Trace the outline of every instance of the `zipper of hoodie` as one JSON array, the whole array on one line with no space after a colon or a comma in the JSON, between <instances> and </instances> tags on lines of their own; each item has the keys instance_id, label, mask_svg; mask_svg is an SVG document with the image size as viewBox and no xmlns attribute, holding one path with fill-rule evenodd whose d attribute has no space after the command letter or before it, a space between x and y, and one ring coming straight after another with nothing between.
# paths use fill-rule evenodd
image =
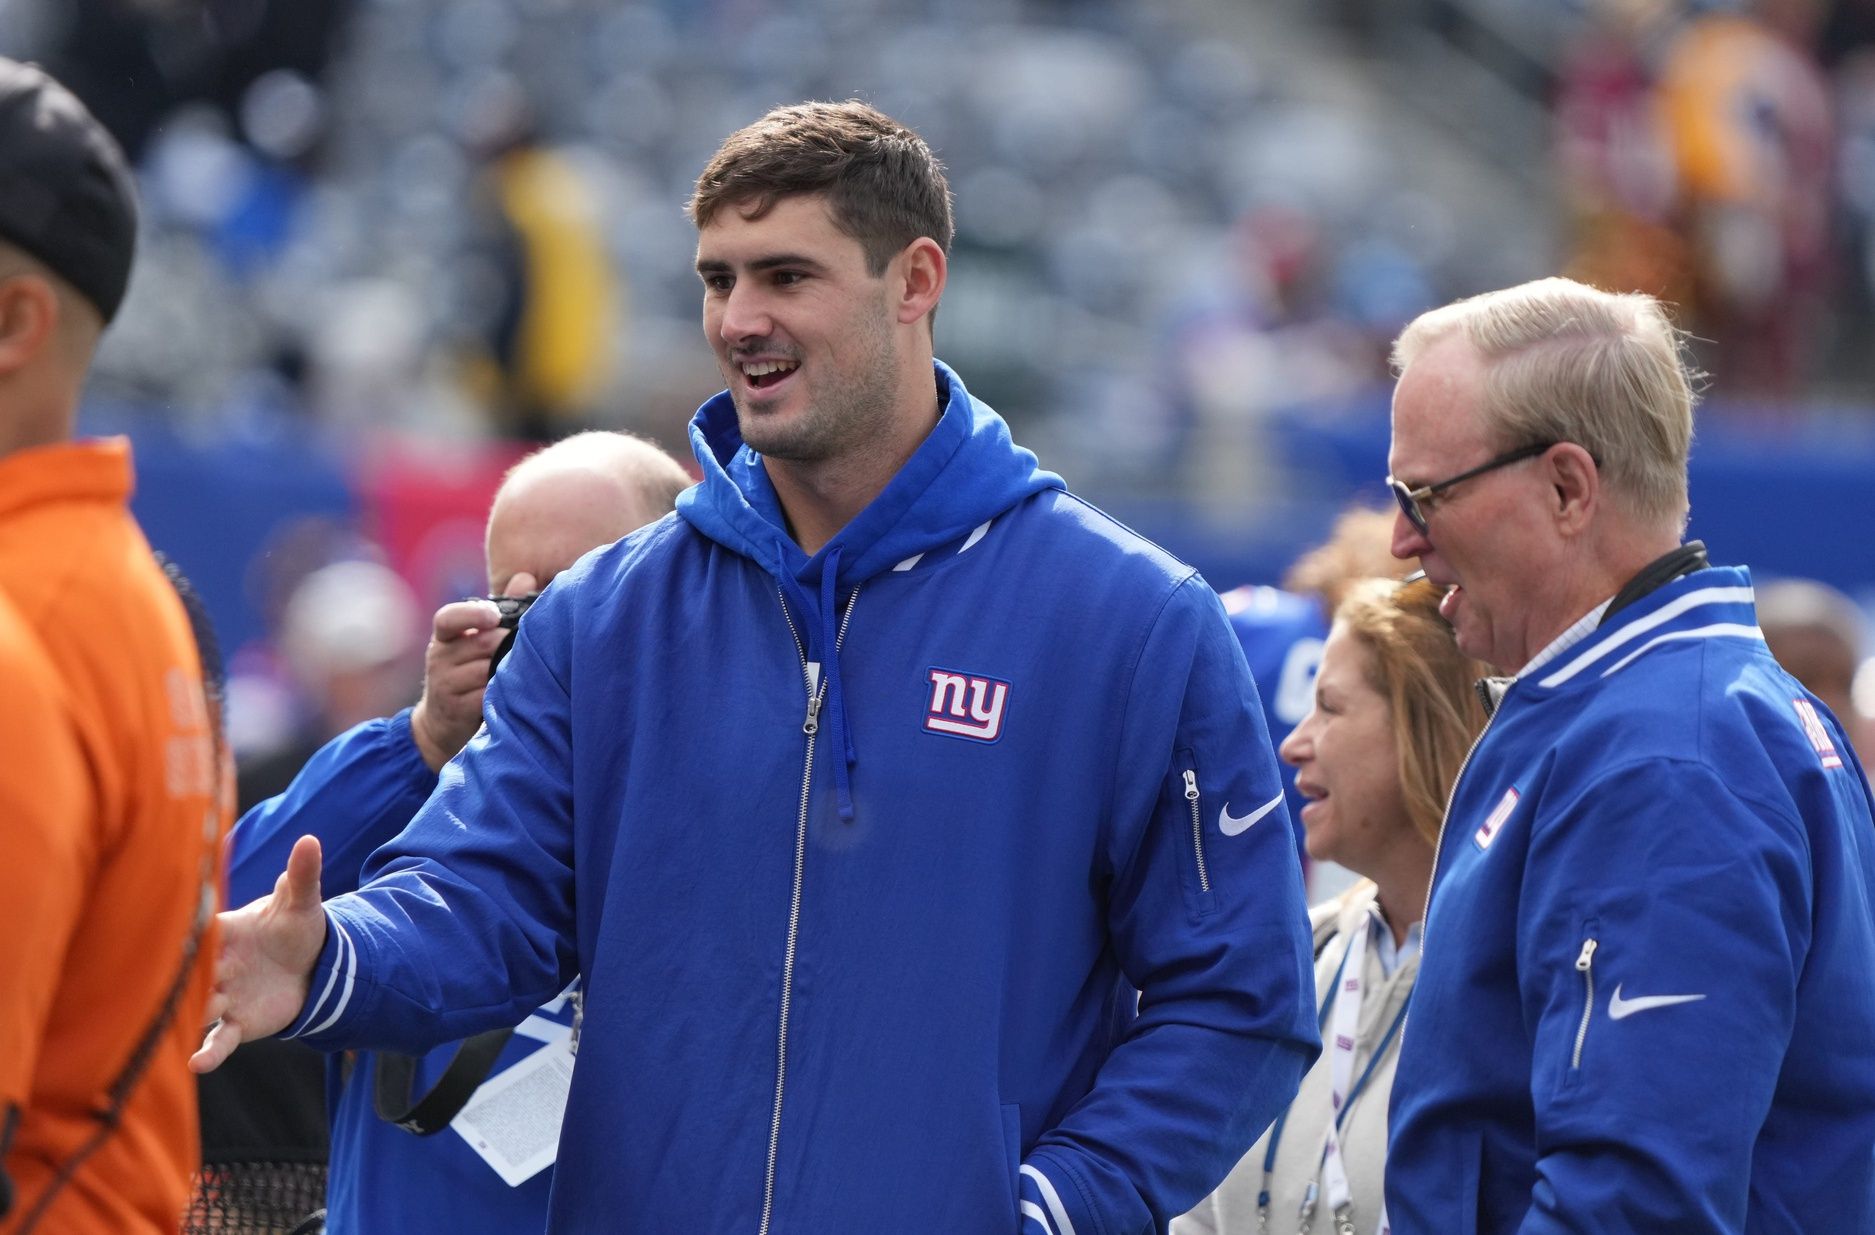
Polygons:
<instances>
[{"instance_id":1,"label":"zipper of hoodie","mask_svg":"<svg viewBox=\"0 0 1875 1235\"><path fill-rule=\"evenodd\" d=\"M1581 949L1575 963L1575 969L1583 975L1585 987L1584 1009L1575 1040L1571 1066L1572 1070L1580 1070L1581 1058L1593 1010L1594 994L1593 956L1598 947L1598 942L1593 936L1584 939Z\"/></svg>"},{"instance_id":2,"label":"zipper of hoodie","mask_svg":"<svg viewBox=\"0 0 1875 1235\"><path fill-rule=\"evenodd\" d=\"M790 909L784 959L778 1029L777 1078L765 1169L763 1205L758 1235L767 1235L771 1224L786 1074L788 1034L791 1007L792 977L797 948L814 752L819 725L818 718L825 696L827 676L824 666L817 681L809 666L806 649L787 606L785 593L777 586L781 607L799 658L806 692L806 713L801 727L806 740L798 815ZM859 591L857 586L850 595L837 632L833 655L839 654ZM844 752L836 752L836 757L844 758Z\"/></svg>"},{"instance_id":3,"label":"zipper of hoodie","mask_svg":"<svg viewBox=\"0 0 1875 1235\"><path fill-rule=\"evenodd\" d=\"M1202 892L1209 894L1211 889L1202 838L1202 823L1200 807L1200 798L1195 769L1184 769L1183 774L1185 793L1190 809L1198 878Z\"/></svg>"}]
</instances>

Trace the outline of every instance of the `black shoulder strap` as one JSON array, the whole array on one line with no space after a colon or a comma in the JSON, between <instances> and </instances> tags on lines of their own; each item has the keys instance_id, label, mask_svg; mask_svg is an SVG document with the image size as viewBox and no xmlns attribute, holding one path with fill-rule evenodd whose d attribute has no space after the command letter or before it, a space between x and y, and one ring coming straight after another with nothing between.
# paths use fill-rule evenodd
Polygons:
<instances>
[{"instance_id":1,"label":"black shoulder strap","mask_svg":"<svg viewBox=\"0 0 1875 1235\"><path fill-rule=\"evenodd\" d=\"M288 1235L324 1235L327 1230L326 1217L327 1213L326 1209L322 1208L310 1215L298 1225L293 1228Z\"/></svg>"},{"instance_id":2,"label":"black shoulder strap","mask_svg":"<svg viewBox=\"0 0 1875 1235\"><path fill-rule=\"evenodd\" d=\"M19 1105L8 1104L0 1121L0 1218L4 1218L13 1208L14 1186L4 1167L4 1161L17 1130L21 1112Z\"/></svg>"},{"instance_id":3,"label":"black shoulder strap","mask_svg":"<svg viewBox=\"0 0 1875 1235\"><path fill-rule=\"evenodd\" d=\"M1601 619L1602 624L1628 605L1679 577L1710 566L1704 542L1692 540L1657 558L1624 585L1612 599Z\"/></svg>"},{"instance_id":4,"label":"black shoulder strap","mask_svg":"<svg viewBox=\"0 0 1875 1235\"><path fill-rule=\"evenodd\" d=\"M444 1130L486 1078L514 1030L510 1028L483 1032L462 1042L441 1077L421 1099L413 1099L413 1084L416 1060L409 1056L383 1051L374 1053L376 1068L374 1103L379 1117L421 1137Z\"/></svg>"}]
</instances>

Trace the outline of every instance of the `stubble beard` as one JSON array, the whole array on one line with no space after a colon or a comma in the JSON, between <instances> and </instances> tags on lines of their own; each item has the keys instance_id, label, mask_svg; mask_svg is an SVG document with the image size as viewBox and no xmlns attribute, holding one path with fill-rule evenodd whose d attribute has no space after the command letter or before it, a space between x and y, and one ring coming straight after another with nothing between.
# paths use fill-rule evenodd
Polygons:
<instances>
[{"instance_id":1,"label":"stubble beard","mask_svg":"<svg viewBox=\"0 0 1875 1235\"><path fill-rule=\"evenodd\" d=\"M734 394L740 431L745 444L763 456L798 464L817 464L861 448L880 437L892 418L896 363L890 329L880 318L868 318L863 338L854 338L855 351L846 372L825 374L830 380L817 389L795 417L777 421L746 406L740 391Z\"/></svg>"}]
</instances>

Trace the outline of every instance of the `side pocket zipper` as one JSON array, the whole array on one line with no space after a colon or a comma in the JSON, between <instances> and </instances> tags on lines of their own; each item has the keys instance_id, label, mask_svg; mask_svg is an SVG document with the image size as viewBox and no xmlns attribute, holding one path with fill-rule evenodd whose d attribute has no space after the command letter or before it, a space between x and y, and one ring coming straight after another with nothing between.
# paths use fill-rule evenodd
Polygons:
<instances>
[{"instance_id":1,"label":"side pocket zipper","mask_svg":"<svg viewBox=\"0 0 1875 1235\"><path fill-rule=\"evenodd\" d=\"M1594 986L1593 957L1599 943L1593 936L1585 939L1575 963L1576 970L1582 974L1584 979L1585 997L1583 1011L1575 1042L1571 1066L1572 1070L1579 1070L1584 1046L1594 1005Z\"/></svg>"},{"instance_id":2,"label":"side pocket zipper","mask_svg":"<svg viewBox=\"0 0 1875 1235\"><path fill-rule=\"evenodd\" d=\"M1200 798L1195 770L1188 769L1183 772L1185 795L1190 807L1196 864L1201 891L1208 895L1211 889L1204 852Z\"/></svg>"}]
</instances>

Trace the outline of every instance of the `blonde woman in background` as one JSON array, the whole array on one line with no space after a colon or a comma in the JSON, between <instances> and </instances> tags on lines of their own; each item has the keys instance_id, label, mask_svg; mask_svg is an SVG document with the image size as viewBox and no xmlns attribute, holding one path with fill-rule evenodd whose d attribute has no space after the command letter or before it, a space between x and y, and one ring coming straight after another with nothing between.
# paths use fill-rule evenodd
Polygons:
<instances>
[{"instance_id":1,"label":"blonde woman in background","mask_svg":"<svg viewBox=\"0 0 1875 1235\"><path fill-rule=\"evenodd\" d=\"M1440 588L1372 578L1348 589L1325 643L1312 710L1280 748L1283 759L1297 767L1308 853L1318 861L1335 861L1364 877L1353 888L1312 910L1317 998L1324 1048L1293 1103L1212 1195L1172 1225L1173 1235L1252 1235L1263 1231L1371 1235L1378 1229L1387 1138L1388 1099L1406 1006L1417 969L1419 937L1441 819L1450 787L1486 716L1472 686L1487 670L1458 652L1450 628L1437 613Z\"/></svg>"}]
</instances>

